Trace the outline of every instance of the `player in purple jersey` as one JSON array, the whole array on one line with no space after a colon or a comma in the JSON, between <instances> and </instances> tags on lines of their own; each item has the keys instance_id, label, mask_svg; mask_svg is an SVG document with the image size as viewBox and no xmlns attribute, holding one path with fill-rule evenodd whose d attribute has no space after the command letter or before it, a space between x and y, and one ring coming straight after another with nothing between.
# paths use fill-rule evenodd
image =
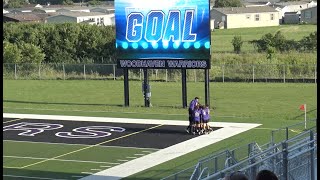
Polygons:
<instances>
[{"instance_id":1,"label":"player in purple jersey","mask_svg":"<svg viewBox=\"0 0 320 180\"><path fill-rule=\"evenodd\" d=\"M200 126L200 122L201 108L200 110L199 105L197 105L194 110L193 113L193 119L195 123L194 123L193 127L194 127L192 132L193 134L198 133L199 135L201 134L200 129L201 131Z\"/></svg>"},{"instance_id":2,"label":"player in purple jersey","mask_svg":"<svg viewBox=\"0 0 320 180\"><path fill-rule=\"evenodd\" d=\"M208 105L205 105L201 112L202 114L203 121L204 125L204 129L206 133L210 133L212 130L208 124L208 123L210 120L210 110Z\"/></svg>"},{"instance_id":3,"label":"player in purple jersey","mask_svg":"<svg viewBox=\"0 0 320 180\"><path fill-rule=\"evenodd\" d=\"M193 125L194 124L193 119L193 112L195 108L199 103L199 101L198 103L199 99L200 98L196 97L190 102L188 110L189 114L189 124L186 130L189 134L191 132L191 128Z\"/></svg>"}]
</instances>

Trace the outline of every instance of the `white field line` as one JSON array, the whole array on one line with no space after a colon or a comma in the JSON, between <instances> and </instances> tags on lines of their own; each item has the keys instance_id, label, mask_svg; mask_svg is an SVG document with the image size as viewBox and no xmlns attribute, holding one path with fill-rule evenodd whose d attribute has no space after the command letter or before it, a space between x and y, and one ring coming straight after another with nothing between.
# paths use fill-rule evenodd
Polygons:
<instances>
[{"instance_id":1,"label":"white field line","mask_svg":"<svg viewBox=\"0 0 320 180\"><path fill-rule=\"evenodd\" d=\"M125 157L129 159L134 159L138 157Z\"/></svg>"},{"instance_id":2,"label":"white field line","mask_svg":"<svg viewBox=\"0 0 320 180\"><path fill-rule=\"evenodd\" d=\"M122 162L126 162L130 160L118 159L120 160L116 160Z\"/></svg>"},{"instance_id":3,"label":"white field line","mask_svg":"<svg viewBox=\"0 0 320 180\"><path fill-rule=\"evenodd\" d=\"M8 177L19 178L32 179L36 179L51 180L68 180L66 179L59 179L53 178L55 179L51 178L47 178L39 177L23 176L9 175L4 175L2 176Z\"/></svg>"},{"instance_id":4,"label":"white field line","mask_svg":"<svg viewBox=\"0 0 320 180\"><path fill-rule=\"evenodd\" d=\"M80 178L85 176L73 175L70 177Z\"/></svg>"},{"instance_id":5,"label":"white field line","mask_svg":"<svg viewBox=\"0 0 320 180\"><path fill-rule=\"evenodd\" d=\"M111 166L106 166L102 165L99 167L108 168L113 167Z\"/></svg>"},{"instance_id":6,"label":"white field line","mask_svg":"<svg viewBox=\"0 0 320 180\"><path fill-rule=\"evenodd\" d=\"M33 143L49 144L56 144L69 145L73 146L71 145L87 146L91 146L92 145L82 144L74 144L62 143L58 143L44 142L40 142L26 141L10 140L4 140L2 141L14 142L18 142ZM106 146L102 145L98 147L111 148L121 148L136 149L141 149L141 150L146 149L155 150L153 151L147 151L149 152L153 152L158 150L160 149L152 148L146 148L134 147L130 147L114 146Z\"/></svg>"},{"instance_id":7,"label":"white field line","mask_svg":"<svg viewBox=\"0 0 320 180\"><path fill-rule=\"evenodd\" d=\"M197 150L228 138L249 130L257 127L262 124L246 123L218 122L210 122L209 125L213 127L223 127L207 135L199 136L152 153L130 161L126 162L114 167L105 170L91 175L83 178L80 180L101 180L99 179L117 180L134 174L157 165L178 157ZM145 119L116 118L100 117L72 116L65 116L43 115L23 114L19 114L3 113L3 118L24 118L57 120L80 121L103 122L124 123L147 124L177 125L184 126L188 126L188 121L163 120Z\"/></svg>"},{"instance_id":8,"label":"white field line","mask_svg":"<svg viewBox=\"0 0 320 180\"><path fill-rule=\"evenodd\" d=\"M53 120L59 120L76 121L80 121L101 122L123 123L145 124L154 124L173 125L188 126L188 120L182 121L181 119L180 121L174 120L167 120L145 119L141 119L123 118L119 118L99 117L77 116L72 116L52 115L48 115L26 114L21 114L3 113L3 117L6 118L17 118L32 119ZM240 123L242 127L251 127L252 123L243 123L221 122L210 122L209 125L217 127L228 127L233 126L237 127Z\"/></svg>"},{"instance_id":9,"label":"white field line","mask_svg":"<svg viewBox=\"0 0 320 180\"><path fill-rule=\"evenodd\" d=\"M97 171L101 171L103 169L91 169L89 170Z\"/></svg>"},{"instance_id":10,"label":"white field line","mask_svg":"<svg viewBox=\"0 0 320 180\"><path fill-rule=\"evenodd\" d=\"M146 154L133 154L137 156L142 156Z\"/></svg>"},{"instance_id":11,"label":"white field line","mask_svg":"<svg viewBox=\"0 0 320 180\"><path fill-rule=\"evenodd\" d=\"M83 174L94 174L91 172L80 172Z\"/></svg>"},{"instance_id":12,"label":"white field line","mask_svg":"<svg viewBox=\"0 0 320 180\"><path fill-rule=\"evenodd\" d=\"M50 159L50 161L55 161L70 162L74 162L89 163L105 164L113 164L117 165L118 163L107 162L91 161L74 160L58 159L43 158L31 157L30 157L14 156L2 156L5 158L9 158L24 159L28 159L43 160Z\"/></svg>"}]
</instances>

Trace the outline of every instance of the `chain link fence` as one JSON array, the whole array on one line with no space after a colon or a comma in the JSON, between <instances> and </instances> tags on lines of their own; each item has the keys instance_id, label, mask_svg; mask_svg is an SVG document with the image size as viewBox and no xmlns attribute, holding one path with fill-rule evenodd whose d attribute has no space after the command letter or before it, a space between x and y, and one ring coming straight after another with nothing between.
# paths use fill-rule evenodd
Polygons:
<instances>
[{"instance_id":1,"label":"chain link fence","mask_svg":"<svg viewBox=\"0 0 320 180\"><path fill-rule=\"evenodd\" d=\"M209 74L210 81L223 82L284 82L282 83L291 82L302 82L317 83L317 65L295 65L273 64L243 64L239 65L212 65ZM51 79L60 80L72 80L76 79L91 80L97 80L101 79L108 80L114 80L123 79L123 70L116 67L116 64L13 64L3 63L3 79L38 79L47 80ZM181 81L181 69L149 69L148 71L149 79L153 81ZM187 69L187 81L204 81L204 69ZM129 69L129 80L142 80L143 76L143 72L142 69Z\"/></svg>"}]
</instances>

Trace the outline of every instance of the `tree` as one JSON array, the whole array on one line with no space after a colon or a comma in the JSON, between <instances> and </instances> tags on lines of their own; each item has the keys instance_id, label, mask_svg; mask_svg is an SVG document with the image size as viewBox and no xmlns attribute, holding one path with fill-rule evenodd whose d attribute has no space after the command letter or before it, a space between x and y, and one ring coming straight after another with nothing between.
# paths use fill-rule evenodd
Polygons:
<instances>
[{"instance_id":1,"label":"tree","mask_svg":"<svg viewBox=\"0 0 320 180\"><path fill-rule=\"evenodd\" d=\"M234 36L234 38L232 40L232 44L234 48L234 53L235 51L238 55L241 51L241 49L243 42L241 36Z\"/></svg>"},{"instance_id":2,"label":"tree","mask_svg":"<svg viewBox=\"0 0 320 180\"><path fill-rule=\"evenodd\" d=\"M37 64L41 63L44 59L45 55L42 51L41 48L32 44L26 43L21 43L20 45L22 57L22 61L20 62L27 63L37 63Z\"/></svg>"},{"instance_id":3,"label":"tree","mask_svg":"<svg viewBox=\"0 0 320 180\"><path fill-rule=\"evenodd\" d=\"M22 56L21 51L16 44L11 43L7 41L3 41L3 63L17 63L21 62Z\"/></svg>"},{"instance_id":4,"label":"tree","mask_svg":"<svg viewBox=\"0 0 320 180\"><path fill-rule=\"evenodd\" d=\"M241 7L242 5L241 0L215 0L215 7Z\"/></svg>"}]
</instances>

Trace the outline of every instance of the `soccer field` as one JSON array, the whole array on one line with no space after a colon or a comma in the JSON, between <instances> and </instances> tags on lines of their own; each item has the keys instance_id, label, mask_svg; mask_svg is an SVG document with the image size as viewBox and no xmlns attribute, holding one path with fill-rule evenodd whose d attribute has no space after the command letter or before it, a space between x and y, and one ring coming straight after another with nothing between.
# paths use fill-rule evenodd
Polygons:
<instances>
[{"instance_id":1,"label":"soccer field","mask_svg":"<svg viewBox=\"0 0 320 180\"><path fill-rule=\"evenodd\" d=\"M144 108L141 90L141 82L134 81L130 83L130 107L123 107L123 81L87 81L81 80L77 81L13 80L4 80L3 109L5 113L14 113L60 115L131 118L147 119L180 120L187 125L187 110L182 108L181 95L181 83L167 82L150 82L152 90L151 108ZM270 132L274 129L304 121L304 113L298 109L301 104L307 104L307 119L315 119L317 110L316 95L316 84L266 83L212 83L210 85L210 100L213 113L212 122L258 123L263 125L258 127L171 160L153 167L131 176L125 179L158 179L193 165L202 157L214 152L246 144L253 141L263 144L270 140ZM52 172L51 178L62 178L63 174L79 177L93 172L81 173L91 169L97 169L91 171L98 171L108 167L99 166L114 166L114 164L109 165L113 157L130 157L146 150L135 148L127 148L113 147L109 149L112 153L108 152L105 147L96 146L88 152L84 151L79 155L72 157L72 155L56 158L45 166L25 166L68 153L89 146L84 144L65 145L50 143L35 143L26 145L26 142L12 141L4 141L4 173L19 172L33 177L43 173ZM200 95L200 102L204 102L204 83L188 82L188 100ZM25 167L16 172L14 167ZM151 148L152 152L160 149ZM177 138L182 134L176 134Z\"/></svg>"}]
</instances>

